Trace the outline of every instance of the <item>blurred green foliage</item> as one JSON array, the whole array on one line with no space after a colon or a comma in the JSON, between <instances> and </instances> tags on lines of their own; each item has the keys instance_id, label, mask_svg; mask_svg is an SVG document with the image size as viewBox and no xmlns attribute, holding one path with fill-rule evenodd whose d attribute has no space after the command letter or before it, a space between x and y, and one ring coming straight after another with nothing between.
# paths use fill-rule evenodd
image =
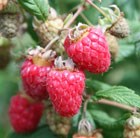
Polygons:
<instances>
[{"instance_id":1,"label":"blurred green foliage","mask_svg":"<svg viewBox=\"0 0 140 138\"><path fill-rule=\"evenodd\" d=\"M130 26L131 32L130 36L123 40L119 40L120 48L119 55L117 61L112 64L109 72L102 75L94 75L87 73L87 78L96 80L94 86L96 83L99 85L96 89L108 88L110 86L108 84L113 85L122 85L132 89L136 91L140 96L140 13L140 0L102 0L102 2L100 5L97 0L95 3L100 6L107 6L107 7L111 4L117 4L120 8L125 14L125 16L128 20ZM8 67L4 70L0 70L0 138L5 138L11 130L9 123L8 116L8 107L11 96L18 92L20 85L21 85L19 72L20 68L20 64L13 61L12 60ZM20 55L26 48L30 47L34 47L37 43L37 39L32 30L30 26L27 32L23 37L17 38L13 40L16 48L14 49L12 54L17 53ZM78 4L80 3L80 0L50 0L50 4L61 14L66 14ZM111 106L109 111L107 106L100 106L100 108L109 113L107 114L104 112L99 114L105 117L103 119L107 120L109 116L112 116L118 118L122 115L123 111L116 108L111 108ZM91 7L89 7L84 13L87 18L94 24L96 25L98 21L98 17L100 15L96 10ZM117 130L107 135L108 131L104 131L106 138L122 138L122 133L117 133L123 130ZM74 118L73 129L75 130L77 127L77 123L80 117L78 115ZM95 118L100 111L93 112L96 106L92 109L92 113L93 118ZM101 86L96 82L97 80L107 84ZM80 21L85 22L81 17L78 17L77 22ZM89 90L92 88L92 84L88 84ZM29 20L29 27L31 24L31 17ZM114 137L115 133L119 135L118 137ZM100 122L96 123L100 126ZM16 138L13 135L12 138ZM111 121L114 123L114 120ZM37 138L41 138L40 136ZM46 129L48 128L43 128Z\"/></svg>"}]
</instances>

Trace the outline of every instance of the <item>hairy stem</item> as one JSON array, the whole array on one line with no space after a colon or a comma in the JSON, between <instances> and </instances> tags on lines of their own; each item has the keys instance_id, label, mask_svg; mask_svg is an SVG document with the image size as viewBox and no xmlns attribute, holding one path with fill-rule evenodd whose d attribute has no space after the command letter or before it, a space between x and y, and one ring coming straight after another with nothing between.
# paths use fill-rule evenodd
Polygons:
<instances>
[{"instance_id":1,"label":"hairy stem","mask_svg":"<svg viewBox=\"0 0 140 138\"><path fill-rule=\"evenodd\" d=\"M101 104L105 104L118 107L119 108L120 108L134 112L136 112L138 109L135 107L133 107L119 103L115 102L116 101L112 101L105 99L100 99L102 100L98 100L97 103Z\"/></svg>"},{"instance_id":2,"label":"hairy stem","mask_svg":"<svg viewBox=\"0 0 140 138\"><path fill-rule=\"evenodd\" d=\"M51 40L45 48L45 50L46 50L50 49L53 44L58 40L59 40L59 36L56 36L55 38Z\"/></svg>"},{"instance_id":3,"label":"hairy stem","mask_svg":"<svg viewBox=\"0 0 140 138\"><path fill-rule=\"evenodd\" d=\"M84 10L84 6L82 5L80 5L77 10L73 17L71 19L64 27L61 31L60 29L60 35L62 30L67 30L68 27L73 23L80 13ZM46 50L50 49L53 44L58 40L59 40L60 37L58 36L56 37L52 40L51 40L47 46L45 47L45 51Z\"/></svg>"},{"instance_id":4,"label":"hairy stem","mask_svg":"<svg viewBox=\"0 0 140 138\"><path fill-rule=\"evenodd\" d=\"M89 99L86 99L84 103L83 109L83 113L82 118L86 118L87 104L88 106Z\"/></svg>"},{"instance_id":5,"label":"hairy stem","mask_svg":"<svg viewBox=\"0 0 140 138\"><path fill-rule=\"evenodd\" d=\"M85 9L83 5L80 5L77 10L76 12L71 19L64 27L64 28L68 28L75 20L84 9Z\"/></svg>"}]
</instances>

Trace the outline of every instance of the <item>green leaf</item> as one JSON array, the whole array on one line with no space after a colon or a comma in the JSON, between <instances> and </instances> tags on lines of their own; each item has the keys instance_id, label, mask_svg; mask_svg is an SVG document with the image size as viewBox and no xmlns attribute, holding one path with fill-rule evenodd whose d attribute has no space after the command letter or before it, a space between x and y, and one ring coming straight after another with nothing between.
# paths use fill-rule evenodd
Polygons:
<instances>
[{"instance_id":1,"label":"green leaf","mask_svg":"<svg viewBox=\"0 0 140 138\"><path fill-rule=\"evenodd\" d=\"M103 90L96 92L95 96L95 100L96 99L98 100L103 98L118 102L119 103L120 103L136 107L140 108L140 96L136 94L135 93L134 91L126 87L122 86L114 86L109 89Z\"/></svg>"},{"instance_id":2,"label":"green leaf","mask_svg":"<svg viewBox=\"0 0 140 138\"><path fill-rule=\"evenodd\" d=\"M130 44L126 43L127 44L122 44L120 47L119 53L117 58L116 61L117 62L119 62L125 59L135 53L135 48L134 44Z\"/></svg>"},{"instance_id":3,"label":"green leaf","mask_svg":"<svg viewBox=\"0 0 140 138\"><path fill-rule=\"evenodd\" d=\"M47 0L18 0L22 7L24 8L30 13L35 16L40 20L46 21L45 20L47 19L49 11L49 5Z\"/></svg>"},{"instance_id":4,"label":"green leaf","mask_svg":"<svg viewBox=\"0 0 140 138\"><path fill-rule=\"evenodd\" d=\"M111 86L105 83L95 80L87 79L86 82L86 86L88 91L93 91L104 90L110 88Z\"/></svg>"},{"instance_id":5,"label":"green leaf","mask_svg":"<svg viewBox=\"0 0 140 138\"><path fill-rule=\"evenodd\" d=\"M47 138L45 137L50 138L57 138L57 136L53 134L53 132L48 128L49 127L45 125L40 127L35 131L35 132L27 134L18 134L14 132L15 133L10 134L7 138Z\"/></svg>"},{"instance_id":6,"label":"green leaf","mask_svg":"<svg viewBox=\"0 0 140 138\"><path fill-rule=\"evenodd\" d=\"M96 123L101 127L105 129L111 130L122 129L126 120L126 119L130 117L130 114L126 114L120 118L118 119L113 118L106 113L106 112L99 110L89 110L89 111L91 114Z\"/></svg>"}]
</instances>

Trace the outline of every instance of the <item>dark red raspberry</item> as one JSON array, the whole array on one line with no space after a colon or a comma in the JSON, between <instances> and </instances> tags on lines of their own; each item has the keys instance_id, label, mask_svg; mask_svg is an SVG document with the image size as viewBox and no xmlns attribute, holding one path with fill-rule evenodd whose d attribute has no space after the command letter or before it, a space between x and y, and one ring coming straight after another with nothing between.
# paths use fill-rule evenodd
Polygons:
<instances>
[{"instance_id":1,"label":"dark red raspberry","mask_svg":"<svg viewBox=\"0 0 140 138\"><path fill-rule=\"evenodd\" d=\"M34 103L30 102L27 98L21 95L16 95L11 98L11 101L9 109L9 115L11 123L11 124L16 132L19 133L24 133L32 131L36 129L38 124L39 124L39 122L43 113L44 107L44 105L40 102Z\"/></svg>"}]
</instances>

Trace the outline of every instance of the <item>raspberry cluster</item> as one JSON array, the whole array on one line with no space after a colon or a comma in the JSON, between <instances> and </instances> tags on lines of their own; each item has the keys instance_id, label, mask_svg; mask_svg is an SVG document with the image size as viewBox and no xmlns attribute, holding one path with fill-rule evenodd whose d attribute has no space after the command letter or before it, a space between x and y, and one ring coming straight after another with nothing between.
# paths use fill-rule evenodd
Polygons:
<instances>
[{"instance_id":1,"label":"raspberry cluster","mask_svg":"<svg viewBox=\"0 0 140 138\"><path fill-rule=\"evenodd\" d=\"M111 63L111 58L109 49L108 44L106 40L105 35L100 27L87 26L89 25L79 23L77 26L71 29L67 32L66 36L54 43L55 47L54 47L50 48L50 38L48 39L49 34L43 36L41 25L41 30L37 30L40 28L36 26L42 24L34 22L34 27L38 34L42 33L42 41L46 39L45 44L49 45L49 47L41 48L45 46L43 45L42 47L38 46L34 49L29 49L26 58L21 67L20 71L23 87L24 93L14 96L11 100L9 111L10 120L13 127L16 132L20 133L24 133L35 130L40 120L44 110L44 102L50 100L56 112L61 116L70 118L77 114L80 109L82 102L84 89L85 89L85 70L95 74L101 74L108 71ZM68 59L64 60L61 55L59 57L56 45L62 43L62 39L64 39L63 43L65 52L65 56L67 54ZM51 18L48 18L45 33L46 34L46 32L50 33L54 29L48 29ZM56 29L53 33L57 33L53 36L59 36L59 30L56 26Z\"/></svg>"}]
</instances>

